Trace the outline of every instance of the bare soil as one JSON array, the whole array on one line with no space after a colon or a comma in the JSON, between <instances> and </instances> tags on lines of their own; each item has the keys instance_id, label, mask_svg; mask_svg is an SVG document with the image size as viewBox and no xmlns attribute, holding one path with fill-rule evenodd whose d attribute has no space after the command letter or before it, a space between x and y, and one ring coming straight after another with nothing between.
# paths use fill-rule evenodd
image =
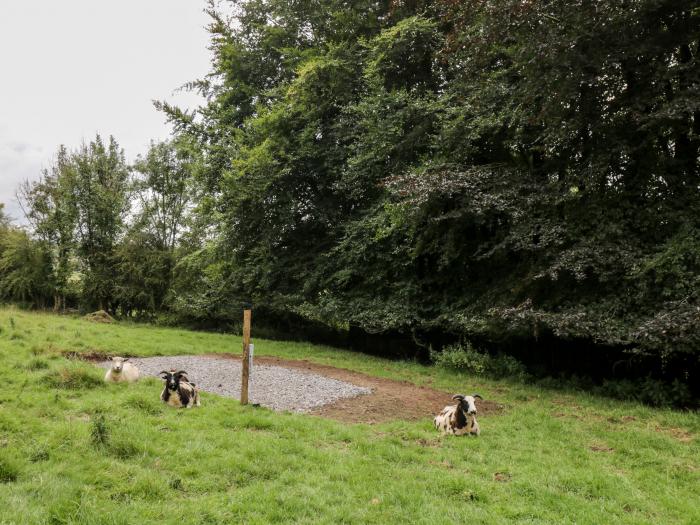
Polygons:
<instances>
[{"instance_id":1,"label":"bare soil","mask_svg":"<svg viewBox=\"0 0 700 525\"><path fill-rule=\"evenodd\" d=\"M255 357L255 363L303 370L357 385L372 388L372 394L342 400L313 409L309 413L315 415L341 421L355 423L378 423L396 420L416 420L424 418L432 418L446 406L455 403L451 398L456 392L450 393L423 386L418 386L408 382L375 377L361 373L326 365L322 365L303 360L289 360L273 357ZM487 416L500 412L504 409L503 405L488 400L476 401L479 416ZM239 356L228 354L214 354L210 357L224 357L240 360Z\"/></svg>"}]
</instances>

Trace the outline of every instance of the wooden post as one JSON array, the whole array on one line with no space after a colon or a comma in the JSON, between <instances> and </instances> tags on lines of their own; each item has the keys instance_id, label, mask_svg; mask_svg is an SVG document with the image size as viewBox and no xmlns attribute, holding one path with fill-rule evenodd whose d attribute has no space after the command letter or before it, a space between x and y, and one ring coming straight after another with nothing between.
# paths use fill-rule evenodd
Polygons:
<instances>
[{"instance_id":1,"label":"wooden post","mask_svg":"<svg viewBox=\"0 0 700 525\"><path fill-rule=\"evenodd\" d=\"M248 404L249 381L250 371L250 357L249 359L250 347L251 321L251 309L244 309L243 330L243 345L242 368L242 380L240 402L243 406Z\"/></svg>"}]
</instances>

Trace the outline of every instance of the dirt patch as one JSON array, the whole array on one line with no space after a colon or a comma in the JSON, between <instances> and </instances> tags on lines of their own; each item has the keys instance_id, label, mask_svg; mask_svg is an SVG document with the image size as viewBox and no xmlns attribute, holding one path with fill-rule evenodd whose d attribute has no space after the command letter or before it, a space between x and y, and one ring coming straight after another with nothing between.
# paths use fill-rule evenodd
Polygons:
<instances>
[{"instance_id":1,"label":"dirt patch","mask_svg":"<svg viewBox=\"0 0 700 525\"><path fill-rule=\"evenodd\" d=\"M553 415L551 416L558 418L570 418L578 420L582 420L585 419L581 416L576 414L572 414L563 412L556 412L551 414Z\"/></svg>"},{"instance_id":2,"label":"dirt patch","mask_svg":"<svg viewBox=\"0 0 700 525\"><path fill-rule=\"evenodd\" d=\"M610 423L617 424L621 424L633 422L637 420L638 419L634 416L627 415L620 417L614 416L608 417L607 420Z\"/></svg>"},{"instance_id":3,"label":"dirt patch","mask_svg":"<svg viewBox=\"0 0 700 525\"><path fill-rule=\"evenodd\" d=\"M418 386L408 382L374 377L361 373L306 361L295 361L272 357L255 357L255 363L303 370L360 386L372 388L372 394L342 400L311 410L311 414L351 423L378 423L396 420L417 420L434 416L447 405L453 404L452 393L442 392L429 387ZM487 400L477 400L476 404L480 416L492 415L503 411L503 405ZM240 359L240 357L229 354L213 354L209 357Z\"/></svg>"},{"instance_id":4,"label":"dirt patch","mask_svg":"<svg viewBox=\"0 0 700 525\"><path fill-rule=\"evenodd\" d=\"M661 432L666 434L683 443L688 443L693 442L694 438L693 434L686 430L681 428L671 427L670 428L657 426L655 429L656 432Z\"/></svg>"},{"instance_id":5,"label":"dirt patch","mask_svg":"<svg viewBox=\"0 0 700 525\"><path fill-rule=\"evenodd\" d=\"M91 350L87 351L62 351L61 353L65 358L73 360L79 360L91 362L97 362L104 361L108 359L108 355L104 352L99 351L95 350Z\"/></svg>"},{"instance_id":6,"label":"dirt patch","mask_svg":"<svg viewBox=\"0 0 700 525\"><path fill-rule=\"evenodd\" d=\"M498 482L507 482L511 481L512 477L513 476L509 473L505 472L495 472L493 476L494 480Z\"/></svg>"},{"instance_id":7,"label":"dirt patch","mask_svg":"<svg viewBox=\"0 0 700 525\"><path fill-rule=\"evenodd\" d=\"M448 460L444 460L439 462L434 460L429 460L429 463L436 466L442 467L449 470L454 469L454 466Z\"/></svg>"},{"instance_id":8,"label":"dirt patch","mask_svg":"<svg viewBox=\"0 0 700 525\"><path fill-rule=\"evenodd\" d=\"M614 449L605 445L593 445L589 447L590 450L596 452L604 452L609 453L614 451Z\"/></svg>"}]
</instances>

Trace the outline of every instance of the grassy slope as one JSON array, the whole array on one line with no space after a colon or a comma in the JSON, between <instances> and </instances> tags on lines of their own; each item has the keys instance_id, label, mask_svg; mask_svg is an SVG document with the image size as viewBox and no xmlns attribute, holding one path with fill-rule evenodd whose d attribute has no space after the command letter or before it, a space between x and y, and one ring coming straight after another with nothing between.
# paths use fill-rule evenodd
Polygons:
<instances>
[{"instance_id":1,"label":"grassy slope","mask_svg":"<svg viewBox=\"0 0 700 525\"><path fill-rule=\"evenodd\" d=\"M239 352L241 338L143 326L91 324L79 319L0 309L0 362L5 382L0 392L0 509L0 524L11 523L266 523L286 521L312 523L700 523L700 445L695 437L700 427L698 414L663 411L571 393L549 392L521 385L465 377L412 363L392 362L355 353L304 344L256 340L256 354L299 358L432 386L452 392L476 390L508 407L504 414L481 419L481 438L438 438L429 420L378 425L350 425L313 417L240 407L235 401L204 394L202 409L179 411L160 405L160 383L152 378L132 386L101 384L101 373L89 364L72 362L61 356L61 350L141 355ZM107 441L100 446L92 436L102 416L106 424Z\"/></svg>"}]
</instances>

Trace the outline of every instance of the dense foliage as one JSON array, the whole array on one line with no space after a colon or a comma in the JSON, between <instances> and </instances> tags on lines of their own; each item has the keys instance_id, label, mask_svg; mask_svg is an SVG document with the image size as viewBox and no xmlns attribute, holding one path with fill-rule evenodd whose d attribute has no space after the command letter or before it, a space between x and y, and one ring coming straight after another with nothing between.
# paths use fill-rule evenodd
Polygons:
<instances>
[{"instance_id":1,"label":"dense foliage","mask_svg":"<svg viewBox=\"0 0 700 525\"><path fill-rule=\"evenodd\" d=\"M238 318L240 305L251 301L266 318L305 321L343 330L402 336L424 346L462 337L513 351L526 360L531 349L546 348L545 362L561 363L574 353L592 368L649 370L688 381L698 372L700 338L700 10L691 3L661 0L551 2L511 0L309 1L249 0L210 3L212 72L190 85L208 100L193 113L159 103L173 123L177 138L170 152L153 149L140 165L150 202L136 206L141 217L128 229L121 218L122 188L116 183L104 204L109 221L97 244L89 244L80 225L73 250L84 269L83 291L116 309L150 312L165 311L182 319L219 323ZM49 227L56 287L66 286L61 267L61 225ZM84 225L82 203L64 218ZM107 288L100 284L107 274L121 277ZM173 179L161 178L161 165Z\"/></svg>"}]
</instances>

